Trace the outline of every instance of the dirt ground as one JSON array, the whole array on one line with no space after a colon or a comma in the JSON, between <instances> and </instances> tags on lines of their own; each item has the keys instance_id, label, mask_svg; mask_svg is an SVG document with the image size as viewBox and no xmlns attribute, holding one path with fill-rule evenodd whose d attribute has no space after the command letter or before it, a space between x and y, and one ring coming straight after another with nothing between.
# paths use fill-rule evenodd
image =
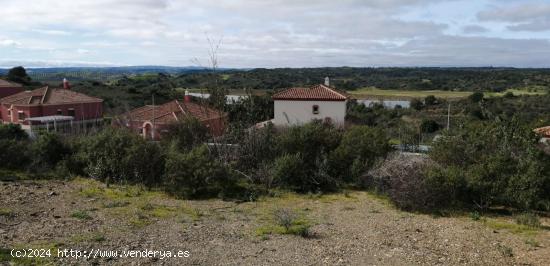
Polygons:
<instances>
[{"instance_id":1,"label":"dirt ground","mask_svg":"<svg viewBox=\"0 0 550 266\"><path fill-rule=\"evenodd\" d=\"M0 182L0 263L90 265L291 265L550 265L550 235L548 218L542 218L543 228L534 229L516 225L511 217L483 217L477 221L466 215L455 215L451 217L436 217L399 211L385 201L365 192L354 192L331 195L297 195L286 193L278 197L263 198L255 202L239 203L216 200L192 201L178 200L159 192L148 192L132 186L107 188L104 184L86 179L78 179L71 181L30 181ZM57 258L57 249L90 250L125 250L188 251L188 258ZM308 237L279 232L273 213L280 209L291 210L296 218L311 226ZM10 251L31 248L52 250L51 258L12 258Z\"/></svg>"}]
</instances>

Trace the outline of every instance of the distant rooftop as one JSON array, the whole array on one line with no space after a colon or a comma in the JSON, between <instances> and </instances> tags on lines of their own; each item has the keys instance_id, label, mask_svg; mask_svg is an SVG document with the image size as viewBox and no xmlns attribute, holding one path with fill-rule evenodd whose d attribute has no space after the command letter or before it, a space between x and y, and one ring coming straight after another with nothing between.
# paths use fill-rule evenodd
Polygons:
<instances>
[{"instance_id":1,"label":"distant rooftop","mask_svg":"<svg viewBox=\"0 0 550 266\"><path fill-rule=\"evenodd\" d=\"M349 98L346 93L337 90L331 87L324 85L315 85L308 88L297 87L299 88L289 88L274 94L273 97L274 100L307 100L330 101L344 101Z\"/></svg>"},{"instance_id":2,"label":"distant rooftop","mask_svg":"<svg viewBox=\"0 0 550 266\"><path fill-rule=\"evenodd\" d=\"M59 88L50 88L47 86L42 88L41 88L30 91L24 91L1 99L0 103L5 104L31 105L50 104L78 103L87 102L102 102L103 100L99 98L93 97L80 93L71 90Z\"/></svg>"},{"instance_id":3,"label":"distant rooftop","mask_svg":"<svg viewBox=\"0 0 550 266\"><path fill-rule=\"evenodd\" d=\"M226 113L217 110L208 106L192 102L174 100L161 105L147 105L133 110L124 114L123 117L132 121L152 121L153 119L158 123L170 123L178 121L183 116L191 115L201 121L220 118L226 116Z\"/></svg>"}]
</instances>

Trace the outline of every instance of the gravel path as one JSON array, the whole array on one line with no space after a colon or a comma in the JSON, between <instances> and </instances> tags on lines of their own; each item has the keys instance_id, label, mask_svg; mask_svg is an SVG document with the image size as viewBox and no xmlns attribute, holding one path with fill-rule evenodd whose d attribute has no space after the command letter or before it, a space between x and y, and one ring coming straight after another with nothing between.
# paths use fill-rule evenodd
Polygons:
<instances>
[{"instance_id":1,"label":"gravel path","mask_svg":"<svg viewBox=\"0 0 550 266\"><path fill-rule=\"evenodd\" d=\"M51 248L89 250L93 248L105 250L187 250L191 255L187 258L97 258L93 259L55 258L53 262L70 265L90 264L143 265L356 265L550 265L550 232L547 228L513 233L514 226L509 217L490 218L493 223L474 221L467 217L438 218L396 210L384 201L364 192L323 196L299 196L288 194L282 197L266 198L256 202L239 204L217 200L193 201L176 200L159 192L143 192L133 188L105 188L103 184L88 180L79 179L72 181L34 181L0 182L0 247L4 248L4 261L8 258L5 253L13 248ZM309 238L291 235L258 235L258 229L272 222L273 210L287 207L300 214L313 224ZM46 259L33 262L39 263L53 261ZM541 219L548 226L548 219Z\"/></svg>"}]
</instances>

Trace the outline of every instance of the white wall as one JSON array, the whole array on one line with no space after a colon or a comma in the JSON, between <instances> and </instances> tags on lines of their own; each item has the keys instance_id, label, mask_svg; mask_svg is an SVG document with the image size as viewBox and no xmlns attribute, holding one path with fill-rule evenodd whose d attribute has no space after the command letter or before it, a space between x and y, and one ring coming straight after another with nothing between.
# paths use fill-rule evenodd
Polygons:
<instances>
[{"instance_id":1,"label":"white wall","mask_svg":"<svg viewBox=\"0 0 550 266\"><path fill-rule=\"evenodd\" d=\"M281 100L274 100L274 118L273 123L277 126L282 126L297 125L307 123L314 119L319 119L323 120L327 117L331 118L333 124L340 126L344 125L346 110L346 101L303 101ZM313 105L319 105L319 114L313 114Z\"/></svg>"}]
</instances>

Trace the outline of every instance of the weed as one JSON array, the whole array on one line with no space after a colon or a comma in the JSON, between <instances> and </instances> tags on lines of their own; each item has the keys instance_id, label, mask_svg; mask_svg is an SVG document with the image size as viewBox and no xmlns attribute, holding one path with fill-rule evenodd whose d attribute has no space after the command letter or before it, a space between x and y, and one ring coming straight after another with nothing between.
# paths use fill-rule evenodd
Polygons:
<instances>
[{"instance_id":1,"label":"weed","mask_svg":"<svg viewBox=\"0 0 550 266\"><path fill-rule=\"evenodd\" d=\"M144 227L152 223L148 216L144 213L139 211L135 214L137 215L129 221L130 225L134 226L132 227L140 228Z\"/></svg>"},{"instance_id":2,"label":"weed","mask_svg":"<svg viewBox=\"0 0 550 266\"><path fill-rule=\"evenodd\" d=\"M296 218L296 216L291 210L287 209L278 209L274 211L274 216L276 223L280 226L282 226L288 231L290 227L293 223Z\"/></svg>"},{"instance_id":3,"label":"weed","mask_svg":"<svg viewBox=\"0 0 550 266\"><path fill-rule=\"evenodd\" d=\"M312 224L307 220L299 217L296 213L289 209L278 209L273 212L273 223L259 228L255 231L257 235L262 236L272 234L290 234L300 236L306 238L313 236L310 230Z\"/></svg>"},{"instance_id":4,"label":"weed","mask_svg":"<svg viewBox=\"0 0 550 266\"><path fill-rule=\"evenodd\" d=\"M78 210L80 211L76 211L71 214L71 217L76 218L82 220L91 220L92 218L87 212L83 210Z\"/></svg>"},{"instance_id":5,"label":"weed","mask_svg":"<svg viewBox=\"0 0 550 266\"><path fill-rule=\"evenodd\" d=\"M537 233L537 229L529 226L516 224L507 222L500 221L496 219L484 218L481 219L483 223L491 228L498 230L507 230L513 233L519 234L523 234L532 235Z\"/></svg>"},{"instance_id":6,"label":"weed","mask_svg":"<svg viewBox=\"0 0 550 266\"><path fill-rule=\"evenodd\" d=\"M506 257L512 257L514 256L512 248L504 245L498 244L498 248L502 255Z\"/></svg>"},{"instance_id":7,"label":"weed","mask_svg":"<svg viewBox=\"0 0 550 266\"><path fill-rule=\"evenodd\" d=\"M96 234L92 239L93 241L98 242L102 242L106 240L106 239L103 235L99 234Z\"/></svg>"},{"instance_id":8,"label":"weed","mask_svg":"<svg viewBox=\"0 0 550 266\"><path fill-rule=\"evenodd\" d=\"M534 239L533 238L529 238L525 240L525 243L530 246L533 247L540 247L540 243Z\"/></svg>"},{"instance_id":9,"label":"weed","mask_svg":"<svg viewBox=\"0 0 550 266\"><path fill-rule=\"evenodd\" d=\"M192 208L187 211L187 212L191 217L193 221L198 221L202 219L200 218L204 216L204 215L202 211L200 209L196 208Z\"/></svg>"},{"instance_id":10,"label":"weed","mask_svg":"<svg viewBox=\"0 0 550 266\"><path fill-rule=\"evenodd\" d=\"M474 221L479 221L481 218L481 216L479 212L475 211L475 212L470 213L470 218Z\"/></svg>"},{"instance_id":11,"label":"weed","mask_svg":"<svg viewBox=\"0 0 550 266\"><path fill-rule=\"evenodd\" d=\"M537 215L532 213L521 213L523 214L516 215L515 218L516 223L520 225L524 225L533 228L539 228L541 227L541 223Z\"/></svg>"},{"instance_id":12,"label":"weed","mask_svg":"<svg viewBox=\"0 0 550 266\"><path fill-rule=\"evenodd\" d=\"M0 208L0 216L9 217L13 217L15 215L13 211L10 209L4 208Z\"/></svg>"},{"instance_id":13,"label":"weed","mask_svg":"<svg viewBox=\"0 0 550 266\"><path fill-rule=\"evenodd\" d=\"M147 211L151 211L155 209L155 208L151 203L147 203L143 205L139 208L142 210Z\"/></svg>"},{"instance_id":14,"label":"weed","mask_svg":"<svg viewBox=\"0 0 550 266\"><path fill-rule=\"evenodd\" d=\"M126 201L110 201L112 202L105 203L103 204L104 208L113 208L124 207L130 205L130 202Z\"/></svg>"}]
</instances>

